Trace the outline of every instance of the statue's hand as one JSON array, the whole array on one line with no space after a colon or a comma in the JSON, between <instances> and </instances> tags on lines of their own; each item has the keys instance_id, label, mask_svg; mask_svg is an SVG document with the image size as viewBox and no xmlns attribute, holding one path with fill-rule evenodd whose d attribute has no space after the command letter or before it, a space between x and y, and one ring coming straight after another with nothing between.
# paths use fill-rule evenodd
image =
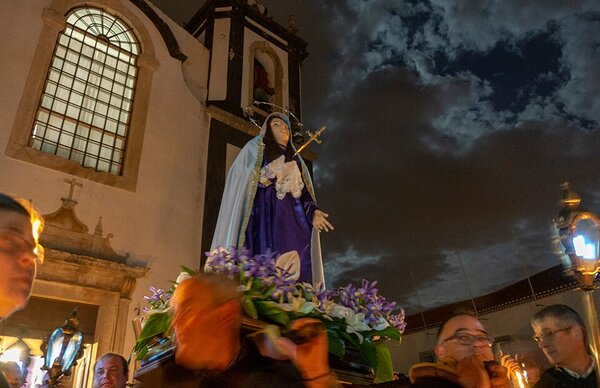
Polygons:
<instances>
[{"instance_id":1,"label":"statue's hand","mask_svg":"<svg viewBox=\"0 0 600 388\"><path fill-rule=\"evenodd\" d=\"M324 231L329 232L327 231L332 230L334 229L332 225L327 219L329 216L328 214L318 209L314 211L313 217L312 224L319 232Z\"/></svg>"}]
</instances>

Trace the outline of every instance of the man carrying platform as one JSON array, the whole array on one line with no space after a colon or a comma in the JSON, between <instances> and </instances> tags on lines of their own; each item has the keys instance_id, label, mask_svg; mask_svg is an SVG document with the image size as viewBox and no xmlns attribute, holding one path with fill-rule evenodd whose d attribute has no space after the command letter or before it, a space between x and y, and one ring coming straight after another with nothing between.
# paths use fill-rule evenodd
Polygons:
<instances>
[{"instance_id":1,"label":"man carrying platform","mask_svg":"<svg viewBox=\"0 0 600 388\"><path fill-rule=\"evenodd\" d=\"M434 350L439 362L433 363L420 363L413 366L409 373L412 384L409 387L461 387L468 388L511 387L506 368L493 360L492 345L493 339L487 332L480 321L474 316L468 313L461 313L451 317L441 324L437 336L437 344Z\"/></svg>"},{"instance_id":2,"label":"man carrying platform","mask_svg":"<svg viewBox=\"0 0 600 388\"><path fill-rule=\"evenodd\" d=\"M336 386L335 376L330 372L328 361L327 335L325 329L316 330L297 344L286 338L280 338L270 341L241 334L242 315L240 303L240 296L235 284L221 276L213 274L198 274L178 284L171 301L174 311L173 326L175 333L175 364L166 365L159 381L154 381L152 386L189 387L273 387L291 388L295 387L326 388ZM299 332L308 327L313 327L319 322L312 319L300 319L292 323L291 330ZM274 354L283 355L275 359L270 356ZM144 383L144 387L151 386Z\"/></svg>"}]
</instances>

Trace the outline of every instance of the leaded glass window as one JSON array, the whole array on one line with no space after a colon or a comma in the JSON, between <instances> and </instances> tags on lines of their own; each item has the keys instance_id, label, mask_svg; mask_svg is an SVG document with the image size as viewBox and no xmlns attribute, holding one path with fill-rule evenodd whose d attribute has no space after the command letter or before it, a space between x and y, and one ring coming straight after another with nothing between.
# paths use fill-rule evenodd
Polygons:
<instances>
[{"instance_id":1,"label":"leaded glass window","mask_svg":"<svg viewBox=\"0 0 600 388\"><path fill-rule=\"evenodd\" d=\"M59 34L29 141L29 146L35 149L69 159L97 171L121 175L125 155L138 68L136 64L141 48L132 30L124 22L100 9L85 7L76 9L68 13L66 29Z\"/></svg>"}]
</instances>

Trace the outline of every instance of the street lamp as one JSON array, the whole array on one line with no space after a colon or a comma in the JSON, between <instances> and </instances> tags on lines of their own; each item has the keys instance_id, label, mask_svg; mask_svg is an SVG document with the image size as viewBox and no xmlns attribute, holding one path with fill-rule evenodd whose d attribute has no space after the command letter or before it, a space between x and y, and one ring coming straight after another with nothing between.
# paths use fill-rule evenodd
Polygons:
<instances>
[{"instance_id":1,"label":"street lamp","mask_svg":"<svg viewBox=\"0 0 600 388\"><path fill-rule=\"evenodd\" d=\"M83 355L83 335L79 328L79 321L76 314L75 308L62 326L54 330L49 339L42 344L42 351L44 354L45 361L42 369L47 370L49 375L48 384L50 386L56 385L62 376L71 374L71 367L77 364L77 360Z\"/></svg>"},{"instance_id":2,"label":"street lamp","mask_svg":"<svg viewBox=\"0 0 600 388\"><path fill-rule=\"evenodd\" d=\"M593 296L593 292L596 287L594 283L597 275L600 271L600 257L599 253L600 237L600 217L593 213L584 211L580 208L581 198L571 190L569 183L565 182L561 186L562 191L561 198L562 208L557 219L554 220L563 249L558 252L562 256L566 256L569 273L576 278L583 293L584 304L588 326L591 350L595 363L596 378L600 383L600 361L599 357L600 345L600 337L597 313Z\"/></svg>"}]
</instances>

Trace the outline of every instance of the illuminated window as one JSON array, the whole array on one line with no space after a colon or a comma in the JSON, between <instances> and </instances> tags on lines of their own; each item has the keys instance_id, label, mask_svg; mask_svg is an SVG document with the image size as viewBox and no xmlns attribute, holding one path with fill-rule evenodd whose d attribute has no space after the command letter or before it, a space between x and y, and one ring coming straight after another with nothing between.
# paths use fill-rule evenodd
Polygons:
<instances>
[{"instance_id":1,"label":"illuminated window","mask_svg":"<svg viewBox=\"0 0 600 388\"><path fill-rule=\"evenodd\" d=\"M140 53L140 46L131 28L120 20L102 10L86 7L75 9L67 15L66 28L59 33L28 143L29 147L75 161L82 166L117 175L122 173L129 131L136 83L138 76L137 60Z\"/></svg>"}]
</instances>

